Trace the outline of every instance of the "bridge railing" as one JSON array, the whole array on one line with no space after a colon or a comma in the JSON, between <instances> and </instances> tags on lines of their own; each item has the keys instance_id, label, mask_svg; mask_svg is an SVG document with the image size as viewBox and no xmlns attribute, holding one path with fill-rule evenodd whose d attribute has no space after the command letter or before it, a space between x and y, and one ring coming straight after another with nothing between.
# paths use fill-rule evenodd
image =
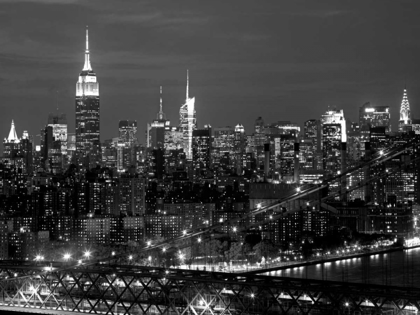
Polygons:
<instances>
[{"instance_id":1,"label":"bridge railing","mask_svg":"<svg viewBox=\"0 0 420 315\"><path fill-rule=\"evenodd\" d=\"M420 289L373 285L353 284L329 281L273 277L188 270L125 266L112 267L99 266L95 269L74 269L46 272L41 274L20 276L13 278L0 277L0 309L38 311L69 312L99 314L232 314L295 314L296 312L306 314L314 313L321 314L335 312L339 314L359 312L382 312L387 311L409 314L419 310ZM8 271L21 274L19 268L13 265Z\"/></svg>"}]
</instances>

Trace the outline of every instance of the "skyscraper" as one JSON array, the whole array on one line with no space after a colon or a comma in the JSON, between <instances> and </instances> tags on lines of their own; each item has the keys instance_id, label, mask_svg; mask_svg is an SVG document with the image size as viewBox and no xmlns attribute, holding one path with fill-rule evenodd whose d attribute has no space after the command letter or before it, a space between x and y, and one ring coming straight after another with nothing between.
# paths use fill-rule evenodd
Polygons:
<instances>
[{"instance_id":1,"label":"skyscraper","mask_svg":"<svg viewBox=\"0 0 420 315\"><path fill-rule=\"evenodd\" d=\"M301 143L302 145L301 152L307 151L307 155L303 157L306 162L305 168L321 169L321 162L322 158L321 149L321 139L322 131L321 124L320 120L311 119L304 122L304 139L310 142L304 143L306 144ZM312 166L309 165L312 163Z\"/></svg>"},{"instance_id":2,"label":"skyscraper","mask_svg":"<svg viewBox=\"0 0 420 315\"><path fill-rule=\"evenodd\" d=\"M325 172L325 175L336 175L346 167L346 153L347 133L346 122L343 110L328 110L325 114L321 116L322 130L322 142L323 164L323 168Z\"/></svg>"},{"instance_id":3,"label":"skyscraper","mask_svg":"<svg viewBox=\"0 0 420 315\"><path fill-rule=\"evenodd\" d=\"M191 98L189 96L189 75L187 69L187 80L186 95L186 99L185 104L181 106L180 111L180 126L182 130L183 134L184 151L188 160L192 160L192 136L193 132L196 128L196 120L195 101L195 97Z\"/></svg>"},{"instance_id":4,"label":"skyscraper","mask_svg":"<svg viewBox=\"0 0 420 315\"><path fill-rule=\"evenodd\" d=\"M194 178L200 178L207 175L208 171L210 170L211 162L211 126L207 125L204 129L198 129L193 131L193 140L192 144L193 156Z\"/></svg>"},{"instance_id":5,"label":"skyscraper","mask_svg":"<svg viewBox=\"0 0 420 315\"><path fill-rule=\"evenodd\" d=\"M406 87L404 89L402 103L401 102L400 110L399 131L406 131L407 129L411 129L412 118L411 117L410 105L408 100Z\"/></svg>"},{"instance_id":6,"label":"skyscraper","mask_svg":"<svg viewBox=\"0 0 420 315\"><path fill-rule=\"evenodd\" d=\"M389 106L373 106L368 102L364 104L359 108L359 124L360 132L362 133L362 137L367 141L366 137L369 133L371 128L384 127L387 133L391 131Z\"/></svg>"},{"instance_id":7,"label":"skyscraper","mask_svg":"<svg viewBox=\"0 0 420 315\"><path fill-rule=\"evenodd\" d=\"M137 131L137 121L135 120L120 120L119 123L119 137L120 141L121 141L129 146L133 144L133 143L137 141L136 135Z\"/></svg>"},{"instance_id":8,"label":"skyscraper","mask_svg":"<svg viewBox=\"0 0 420 315\"><path fill-rule=\"evenodd\" d=\"M90 61L90 57L88 35L88 31L86 28L86 45L84 66L76 84L76 116L75 132L76 134L76 154L77 164L83 168L93 168L100 160L100 113L99 90L99 84L97 80L96 74L92 69Z\"/></svg>"},{"instance_id":9,"label":"skyscraper","mask_svg":"<svg viewBox=\"0 0 420 315\"><path fill-rule=\"evenodd\" d=\"M67 115L63 114L58 115L50 114L49 113L47 126L51 126L54 139L54 141L60 141L61 151L62 155L66 156L67 154L67 121L66 116Z\"/></svg>"},{"instance_id":10,"label":"skyscraper","mask_svg":"<svg viewBox=\"0 0 420 315\"><path fill-rule=\"evenodd\" d=\"M160 102L159 111L157 115L155 120L151 123L147 124L147 147L155 149L159 148L160 149L164 148L165 131L165 127L167 127L170 125L170 121L166 120L166 116L163 112L162 85L160 88Z\"/></svg>"},{"instance_id":11,"label":"skyscraper","mask_svg":"<svg viewBox=\"0 0 420 315\"><path fill-rule=\"evenodd\" d=\"M332 110L328 109L325 114L324 113L321 117L321 123L322 125L329 124L338 124L341 126L340 131L341 142L347 142L347 134L346 121L344 117L344 113L343 110L335 110L337 109Z\"/></svg>"},{"instance_id":12,"label":"skyscraper","mask_svg":"<svg viewBox=\"0 0 420 315\"><path fill-rule=\"evenodd\" d=\"M3 146L3 154L2 163L6 165L9 168L13 167L20 168L24 169L25 167L24 159L22 154L21 145L21 139L18 138L13 119L11 123L11 128L8 137L4 139Z\"/></svg>"},{"instance_id":13,"label":"skyscraper","mask_svg":"<svg viewBox=\"0 0 420 315\"><path fill-rule=\"evenodd\" d=\"M136 150L137 140L136 136L137 130L137 120L119 120L119 136L118 141L116 145L117 149L117 167L118 171L122 171L127 170L131 166L136 164Z\"/></svg>"}]
</instances>

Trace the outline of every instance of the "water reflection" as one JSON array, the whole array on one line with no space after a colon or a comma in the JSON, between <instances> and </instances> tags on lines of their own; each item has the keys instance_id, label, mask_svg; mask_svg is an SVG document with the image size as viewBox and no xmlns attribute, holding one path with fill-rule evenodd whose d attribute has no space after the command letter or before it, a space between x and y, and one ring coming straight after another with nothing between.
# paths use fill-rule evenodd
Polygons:
<instances>
[{"instance_id":1,"label":"water reflection","mask_svg":"<svg viewBox=\"0 0 420 315\"><path fill-rule=\"evenodd\" d=\"M339 260L334 262L320 263L306 267L293 267L282 270L271 271L266 275L289 277L351 282L403 286L420 287L420 248L416 248L407 250L356 258L351 258Z\"/></svg>"}]
</instances>

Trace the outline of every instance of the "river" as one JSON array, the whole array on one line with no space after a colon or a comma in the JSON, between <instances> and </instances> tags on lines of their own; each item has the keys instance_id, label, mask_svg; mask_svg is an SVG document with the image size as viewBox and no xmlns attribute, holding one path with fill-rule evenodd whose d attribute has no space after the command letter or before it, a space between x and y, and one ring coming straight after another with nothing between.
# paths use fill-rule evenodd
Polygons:
<instances>
[{"instance_id":1,"label":"river","mask_svg":"<svg viewBox=\"0 0 420 315\"><path fill-rule=\"evenodd\" d=\"M271 271L263 274L267 275L276 276L325 280L363 283L415 287L420 287L420 248L410 249L362 257L345 259L301 267L292 267L287 269Z\"/></svg>"}]
</instances>

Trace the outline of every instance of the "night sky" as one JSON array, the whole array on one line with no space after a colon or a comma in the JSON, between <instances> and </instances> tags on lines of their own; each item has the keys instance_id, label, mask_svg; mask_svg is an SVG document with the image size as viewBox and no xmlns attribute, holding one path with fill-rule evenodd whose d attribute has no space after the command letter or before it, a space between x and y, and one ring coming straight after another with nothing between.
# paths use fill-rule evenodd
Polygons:
<instances>
[{"instance_id":1,"label":"night sky","mask_svg":"<svg viewBox=\"0 0 420 315\"><path fill-rule=\"evenodd\" d=\"M196 96L198 128L210 123L214 128L242 123L249 134L258 115L268 122L291 120L302 125L306 119L318 118L329 106L344 110L345 116L354 121L358 121L358 108L366 101L391 107L392 129L396 129L403 89L406 81L413 116L420 118L417 104L420 99L420 1L386 0L337 1L227 0L200 1L194 0L164 1L120 0L0 0L0 137L8 136L10 121L14 118L19 138L24 130L35 136L45 126L49 112L56 112L57 103L61 112L67 113L69 132L74 133L75 107L75 84L84 62L85 28L89 24L91 61L100 85L101 111L101 141L118 135L118 120L135 118L138 122L138 137L143 144L146 124L155 118L159 108L159 86L163 84L164 100L164 111L173 125L179 125L178 109L185 99L186 69L190 70L190 96Z\"/></svg>"}]
</instances>

